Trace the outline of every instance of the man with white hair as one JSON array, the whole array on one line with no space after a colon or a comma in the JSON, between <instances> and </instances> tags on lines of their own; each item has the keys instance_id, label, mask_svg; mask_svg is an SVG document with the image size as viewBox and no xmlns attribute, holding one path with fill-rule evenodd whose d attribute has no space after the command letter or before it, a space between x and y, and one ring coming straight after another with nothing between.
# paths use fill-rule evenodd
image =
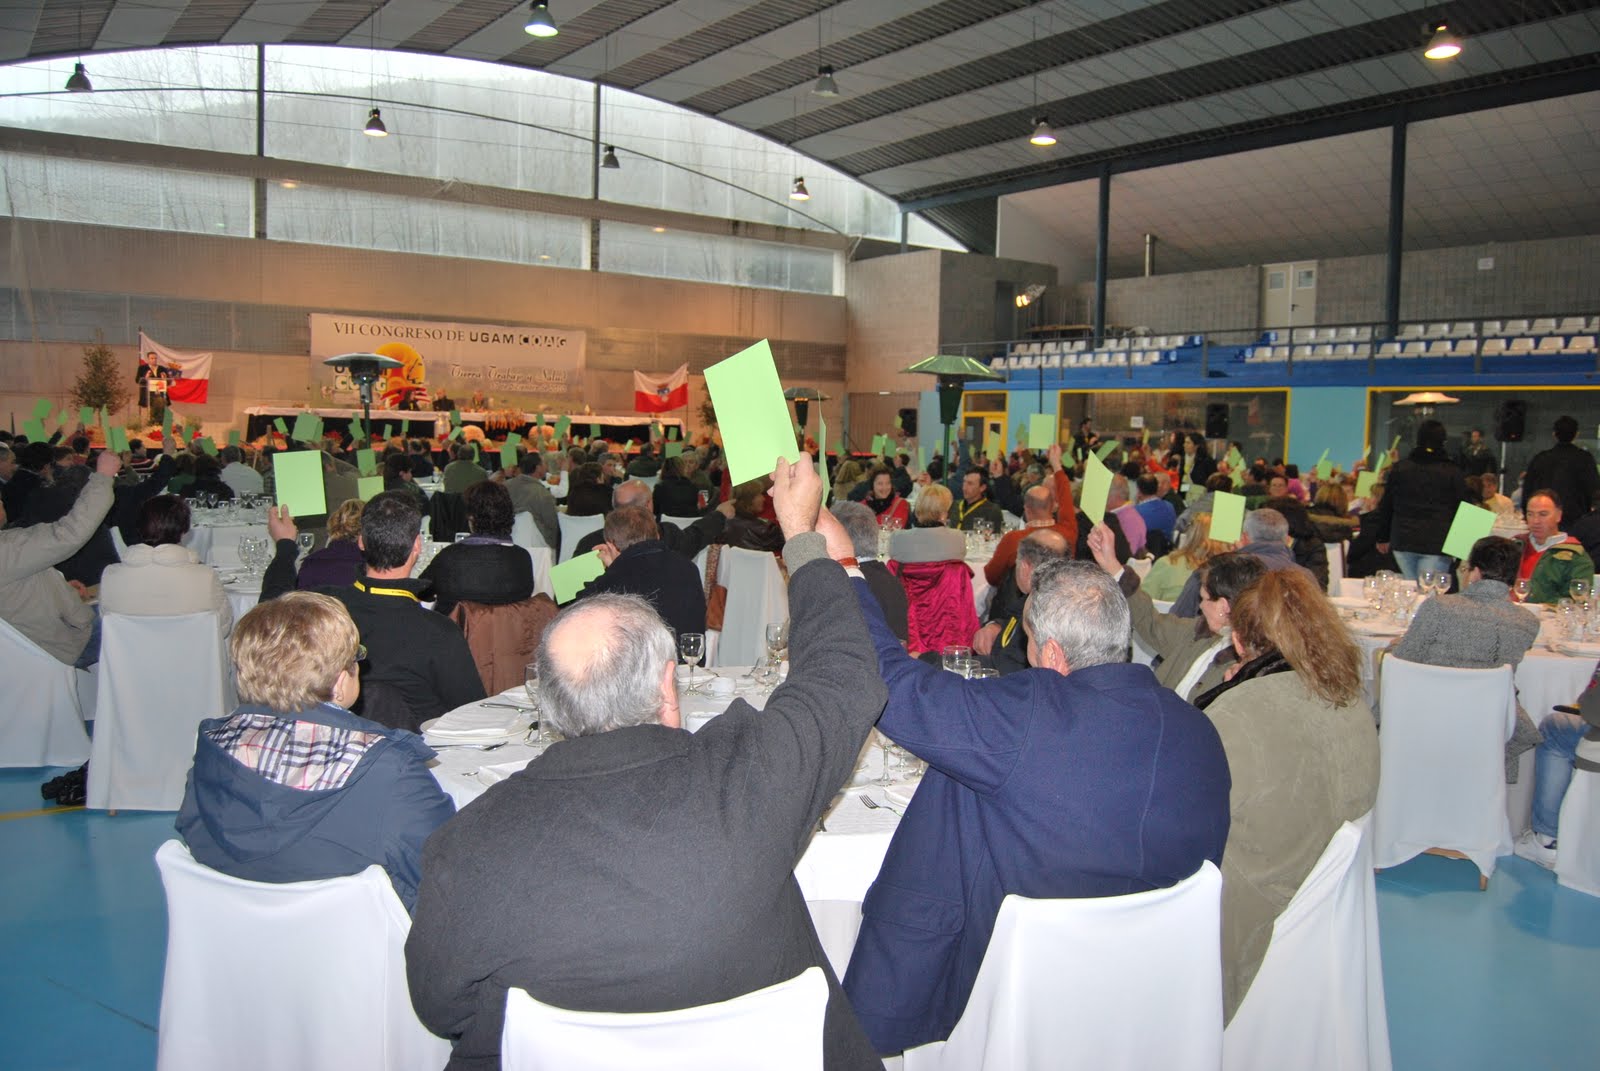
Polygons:
<instances>
[{"instance_id":1,"label":"man with white hair","mask_svg":"<svg viewBox=\"0 0 1600 1071\"><path fill-rule=\"evenodd\" d=\"M1291 539L1288 521L1279 511L1271 508L1260 508L1246 513L1242 526L1242 538L1236 548L1239 552L1257 557L1264 563L1269 571L1287 568L1304 568L1296 563L1290 549ZM1183 590L1167 613L1178 617L1194 617L1200 614L1200 571L1196 570L1189 578Z\"/></svg>"},{"instance_id":2,"label":"man with white hair","mask_svg":"<svg viewBox=\"0 0 1600 1071\"><path fill-rule=\"evenodd\" d=\"M758 712L739 699L693 735L680 729L674 640L648 603L634 596L598 595L572 604L546 630L537 654L541 715L563 739L440 828L427 843L407 957L412 1004L426 1026L455 1040L450 1071L496 1068L507 990L516 986L560 1008L627 1013L664 1011L720 1002L790 979L815 965L828 977L830 994L824 1026L824 1065L830 1069L882 1069L829 968L792 870L834 793L845 782L886 697L852 583L839 562L853 550L831 514L819 514L822 487L811 459L804 453L794 466L779 461L772 490L789 568L791 672Z\"/></svg>"},{"instance_id":3,"label":"man with white hair","mask_svg":"<svg viewBox=\"0 0 1600 1071\"><path fill-rule=\"evenodd\" d=\"M1004 897L1013 893L1032 898L1106 897L1171 886L1194 873L1205 861L1220 862L1229 826L1230 776L1219 736L1205 715L1159 684L1148 666L1129 664L1130 610L1115 582L1091 562L1055 561L1036 569L1022 619L1030 668L996 679L966 680L911 658L889 632L870 597L860 600L890 697L878 729L930 765L862 905L863 918L844 988L879 1053L888 1054L947 1037L966 1006Z\"/></svg>"}]
</instances>

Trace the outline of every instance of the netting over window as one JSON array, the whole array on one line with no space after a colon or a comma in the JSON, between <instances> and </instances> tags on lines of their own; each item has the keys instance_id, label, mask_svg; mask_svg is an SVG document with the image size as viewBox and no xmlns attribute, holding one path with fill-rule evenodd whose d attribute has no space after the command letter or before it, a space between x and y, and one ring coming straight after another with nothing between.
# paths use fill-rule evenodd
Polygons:
<instances>
[{"instance_id":1,"label":"netting over window","mask_svg":"<svg viewBox=\"0 0 1600 1071\"><path fill-rule=\"evenodd\" d=\"M837 255L829 251L742 240L720 236L665 230L607 221L601 225L601 269L607 271L742 286L833 294Z\"/></svg>"},{"instance_id":2,"label":"netting over window","mask_svg":"<svg viewBox=\"0 0 1600 1071\"><path fill-rule=\"evenodd\" d=\"M148 229L249 237L252 231L253 184L250 180L217 174L153 169L132 165L0 152L0 213L16 217Z\"/></svg>"}]
</instances>

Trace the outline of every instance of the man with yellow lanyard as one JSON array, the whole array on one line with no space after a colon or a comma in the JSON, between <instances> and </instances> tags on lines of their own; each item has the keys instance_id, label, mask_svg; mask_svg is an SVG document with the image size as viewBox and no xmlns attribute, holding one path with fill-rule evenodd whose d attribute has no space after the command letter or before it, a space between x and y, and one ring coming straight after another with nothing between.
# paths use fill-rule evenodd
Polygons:
<instances>
[{"instance_id":1,"label":"man with yellow lanyard","mask_svg":"<svg viewBox=\"0 0 1600 1071\"><path fill-rule=\"evenodd\" d=\"M375 709L361 710L362 717L416 732L421 722L485 697L485 690L463 633L453 621L421 606L422 584L410 578L421 549L422 514L408 493L394 490L374 496L363 511L359 540L366 573L349 586L315 589L344 603L369 653L361 674L362 692L371 699L369 685L376 684L404 702L409 711L397 715ZM268 529L278 551L263 580L262 602L295 588L296 529L286 507L269 510Z\"/></svg>"},{"instance_id":2,"label":"man with yellow lanyard","mask_svg":"<svg viewBox=\"0 0 1600 1071\"><path fill-rule=\"evenodd\" d=\"M980 521L988 522L993 533L999 534L1004 531L1004 518L1001 508L989 499L988 474L979 467L974 466L966 471L962 484L962 500L956 503L950 513L951 526L964 531L972 531Z\"/></svg>"},{"instance_id":3,"label":"man with yellow lanyard","mask_svg":"<svg viewBox=\"0 0 1600 1071\"><path fill-rule=\"evenodd\" d=\"M1028 668L1026 633L1022 625L1022 616L1026 598L1031 590L1033 575L1038 567L1048 561L1070 557L1070 548L1065 538L1055 528L1040 528L1033 531L1018 544L1014 577L1018 593L1015 598L1004 600L997 596L991 606L988 622L973 637L973 648L984 664L1004 675Z\"/></svg>"}]
</instances>

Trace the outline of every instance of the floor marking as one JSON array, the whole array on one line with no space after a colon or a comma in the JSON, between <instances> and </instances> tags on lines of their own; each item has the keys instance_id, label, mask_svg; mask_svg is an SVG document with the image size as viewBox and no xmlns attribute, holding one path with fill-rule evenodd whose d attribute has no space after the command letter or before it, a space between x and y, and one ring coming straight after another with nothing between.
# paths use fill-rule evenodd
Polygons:
<instances>
[{"instance_id":1,"label":"floor marking","mask_svg":"<svg viewBox=\"0 0 1600 1071\"><path fill-rule=\"evenodd\" d=\"M72 806L60 806L43 808L35 810L5 813L0 813L0 821L4 821L57 814L71 813L85 810L85 805L76 805Z\"/></svg>"}]
</instances>

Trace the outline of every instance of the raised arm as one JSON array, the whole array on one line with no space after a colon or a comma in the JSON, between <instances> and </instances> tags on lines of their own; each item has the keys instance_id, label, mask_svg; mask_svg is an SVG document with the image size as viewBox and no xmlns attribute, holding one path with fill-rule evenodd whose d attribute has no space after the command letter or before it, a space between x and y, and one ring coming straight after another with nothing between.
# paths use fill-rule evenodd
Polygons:
<instances>
[{"instance_id":1,"label":"raised arm","mask_svg":"<svg viewBox=\"0 0 1600 1071\"><path fill-rule=\"evenodd\" d=\"M53 523L8 531L6 540L0 546L0 580L11 581L53 567L76 553L94 534L109 510L113 499L113 477L120 466L120 458L106 450L97 460L97 467L66 516Z\"/></svg>"}]
</instances>

